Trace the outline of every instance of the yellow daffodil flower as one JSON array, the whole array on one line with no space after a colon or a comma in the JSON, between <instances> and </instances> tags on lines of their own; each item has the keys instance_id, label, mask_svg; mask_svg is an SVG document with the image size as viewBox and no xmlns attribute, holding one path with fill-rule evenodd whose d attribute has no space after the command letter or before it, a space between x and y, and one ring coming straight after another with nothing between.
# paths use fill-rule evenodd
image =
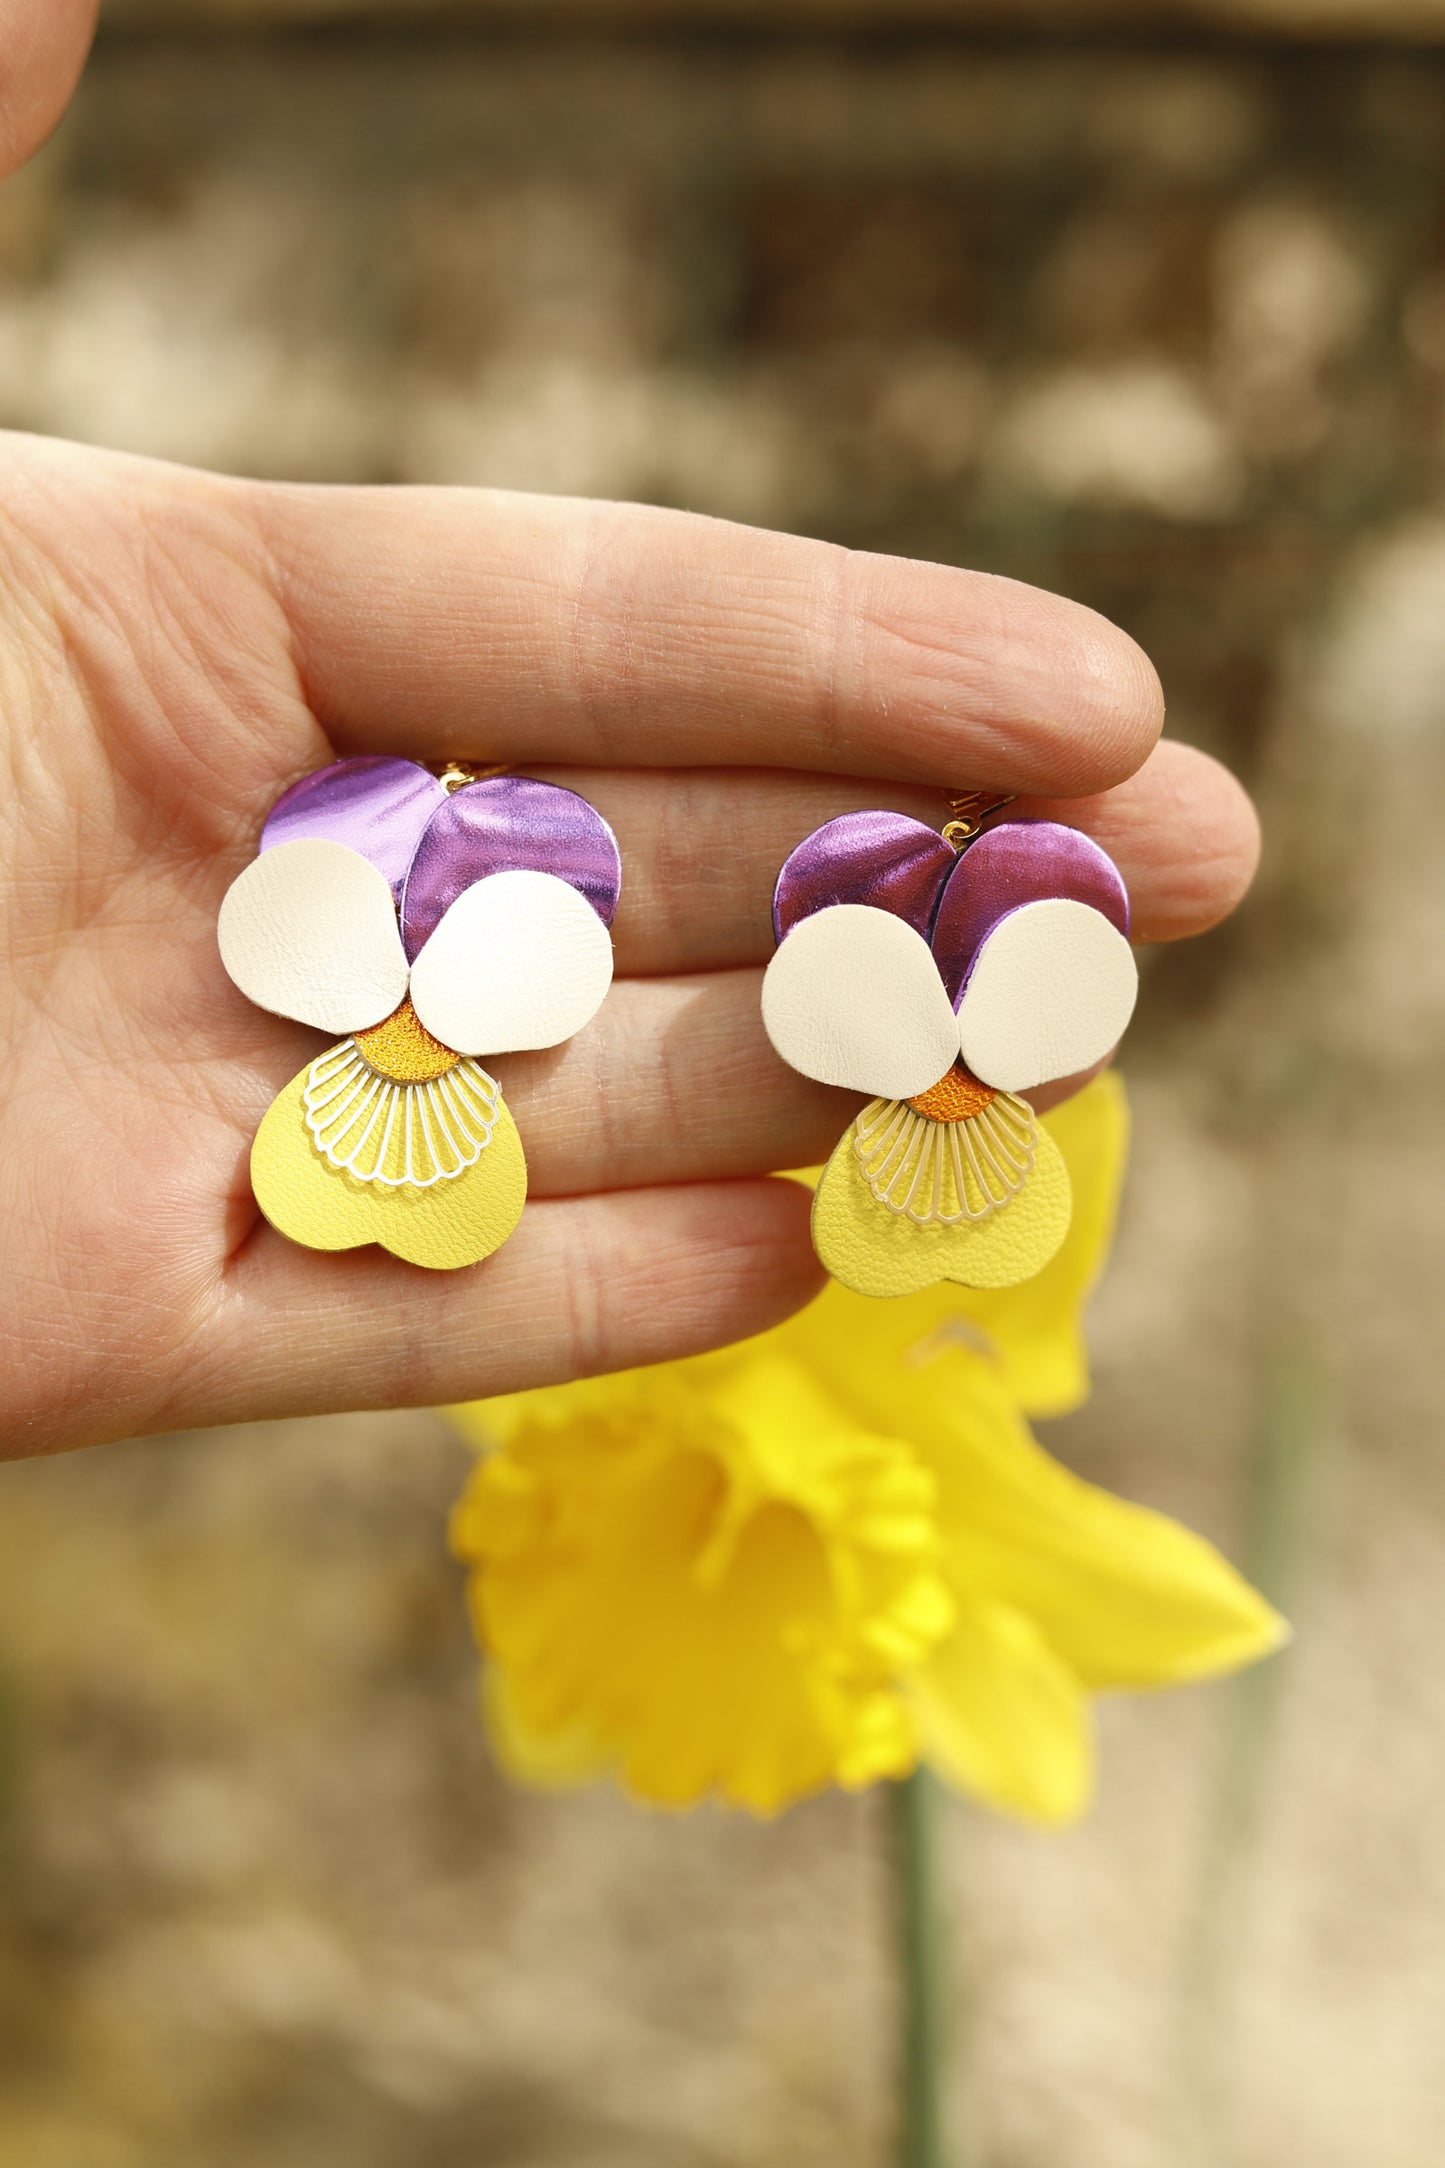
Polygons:
<instances>
[{"instance_id":1,"label":"yellow daffodil flower","mask_svg":"<svg viewBox=\"0 0 1445 2168\"><path fill-rule=\"evenodd\" d=\"M453 1516L453 1548L469 1564L473 1621L487 1656L486 1716L503 1765L528 1782L571 1783L612 1771L641 1799L680 1807L712 1794L764 1814L831 1783L858 1787L928 1762L948 1781L1001 1810L1047 1825L1069 1821L1087 1804L1093 1778L1089 1697L1100 1690L1157 1686L1235 1668L1279 1645L1283 1623L1209 1545L1164 1516L1122 1501L1068 1473L1034 1442L1020 1411L1060 1412L1087 1390L1078 1315L1108 1247L1125 1150L1123 1088L1108 1076L1047 1118L1074 1182L1076 1217L1064 1246L1036 1281L994 1294L943 1286L893 1301L872 1301L835 1286L785 1326L731 1349L640 1372L536 1391L452 1411L463 1430L488 1446Z\"/></svg>"}]
</instances>

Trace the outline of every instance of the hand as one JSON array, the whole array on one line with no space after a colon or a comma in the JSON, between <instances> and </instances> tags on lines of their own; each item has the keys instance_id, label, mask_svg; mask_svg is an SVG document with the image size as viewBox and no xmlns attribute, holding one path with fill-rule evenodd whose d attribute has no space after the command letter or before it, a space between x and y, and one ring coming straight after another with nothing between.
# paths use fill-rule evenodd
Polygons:
<instances>
[{"instance_id":1,"label":"hand","mask_svg":"<svg viewBox=\"0 0 1445 2168\"><path fill-rule=\"evenodd\" d=\"M1005 581L647 509L466 491L278 488L38 440L0 439L0 727L11 781L0 811L0 913L8 968L0 985L0 1423L12 1453L137 1432L331 1408L440 1401L673 1356L761 1329L809 1297L817 1284L803 1192L759 1176L824 1156L854 1105L788 1071L765 1042L757 1005L774 873L792 843L832 813L881 802L939 821L942 784L1020 790L1095 834L1122 865L1145 941L1198 932L1229 909L1247 884L1257 847L1252 812L1236 784L1203 755L1156 741L1162 704L1152 668L1127 638L1087 610ZM271 1098L324 1042L251 1006L228 981L216 953L215 913L281 787L339 754L365 750L503 761L578 788L615 824L625 859L614 990L594 1024L561 1050L497 1062L528 1153L532 1200L512 1241L480 1268L434 1275L374 1249L320 1256L290 1245L259 1218L247 1178L250 1140Z\"/></svg>"}]
</instances>

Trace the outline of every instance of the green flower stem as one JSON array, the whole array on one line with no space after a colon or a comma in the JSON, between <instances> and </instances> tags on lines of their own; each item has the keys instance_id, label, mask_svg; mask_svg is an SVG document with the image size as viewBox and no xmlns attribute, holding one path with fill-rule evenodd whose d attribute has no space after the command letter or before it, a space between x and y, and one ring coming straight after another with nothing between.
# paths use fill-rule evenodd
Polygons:
<instances>
[{"instance_id":1,"label":"green flower stem","mask_svg":"<svg viewBox=\"0 0 1445 2168\"><path fill-rule=\"evenodd\" d=\"M940 1799L936 1781L923 1767L890 1787L899 1980L899 2168L945 2168L943 2096L947 2068L944 1965L944 1926L938 1868Z\"/></svg>"}]
</instances>

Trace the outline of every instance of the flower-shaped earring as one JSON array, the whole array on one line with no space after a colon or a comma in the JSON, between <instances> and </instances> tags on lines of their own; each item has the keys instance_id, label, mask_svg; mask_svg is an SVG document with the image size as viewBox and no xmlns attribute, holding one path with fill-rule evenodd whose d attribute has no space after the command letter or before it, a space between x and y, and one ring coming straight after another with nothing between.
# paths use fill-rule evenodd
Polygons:
<instances>
[{"instance_id":1,"label":"flower-shaped earring","mask_svg":"<svg viewBox=\"0 0 1445 2168\"><path fill-rule=\"evenodd\" d=\"M1129 1022L1137 992L1124 881L1108 855L1081 832L1053 822L1012 821L981 831L981 814L954 820L941 833L902 815L880 811L846 815L822 825L790 854L777 881L773 917L779 946L763 979L763 1018L774 1047L793 1068L821 1082L875 1095L836 1148L817 1188L812 1223L816 1253L837 1280L864 1295L892 1296L948 1280L979 1288L1011 1286L1039 1272L1062 1243L1072 1211L1068 1176L1058 1149L1019 1093L1087 1069L1109 1053Z\"/></svg>"},{"instance_id":2,"label":"flower-shaped earring","mask_svg":"<svg viewBox=\"0 0 1445 2168\"><path fill-rule=\"evenodd\" d=\"M277 801L264 825L257 859L231 885L217 923L222 962L240 990L263 1009L346 1037L309 1064L270 1106L250 1155L253 1191L268 1220L296 1243L332 1251L374 1242L409 1261L439 1269L466 1266L494 1252L516 1228L528 1188L524 1151L497 1084L475 1057L556 1046L578 1032L599 1009L612 979L611 925L621 886L619 852L609 824L576 793L526 777L475 774L456 763L439 776L404 758L366 757L340 761L300 781Z\"/></svg>"}]
</instances>

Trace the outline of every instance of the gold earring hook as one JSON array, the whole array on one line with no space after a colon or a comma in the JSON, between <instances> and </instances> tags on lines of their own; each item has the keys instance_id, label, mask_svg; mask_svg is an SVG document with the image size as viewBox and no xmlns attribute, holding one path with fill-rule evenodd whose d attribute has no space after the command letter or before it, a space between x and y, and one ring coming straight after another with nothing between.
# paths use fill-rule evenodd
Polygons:
<instances>
[{"instance_id":1,"label":"gold earring hook","mask_svg":"<svg viewBox=\"0 0 1445 2168\"><path fill-rule=\"evenodd\" d=\"M942 838L956 851L960 851L981 834L984 822L1016 801L1017 794L1010 794L991 800L991 794L986 791L975 790L950 794L949 799L952 817L941 829Z\"/></svg>"},{"instance_id":2,"label":"gold earring hook","mask_svg":"<svg viewBox=\"0 0 1445 2168\"><path fill-rule=\"evenodd\" d=\"M446 790L452 794L472 783L498 778L511 772L509 764L482 765L460 758L455 758L442 763L429 764Z\"/></svg>"}]
</instances>

